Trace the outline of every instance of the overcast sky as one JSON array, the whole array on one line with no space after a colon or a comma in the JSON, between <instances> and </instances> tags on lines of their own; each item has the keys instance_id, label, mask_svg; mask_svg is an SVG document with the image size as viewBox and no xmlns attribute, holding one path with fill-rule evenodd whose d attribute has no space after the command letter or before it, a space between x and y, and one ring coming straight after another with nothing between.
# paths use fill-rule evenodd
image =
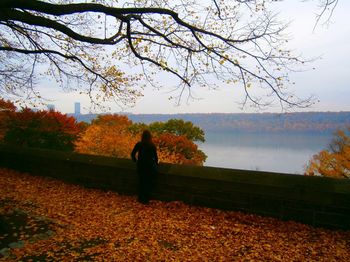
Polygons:
<instances>
[{"instance_id":1,"label":"overcast sky","mask_svg":"<svg viewBox=\"0 0 350 262\"><path fill-rule=\"evenodd\" d=\"M315 67L315 71L311 69L304 72L292 74L292 78L297 84L292 87L297 96L304 97L314 95L321 101L306 111L350 111L350 53L349 49L350 41L350 29L348 25L350 9L350 1L341 0L335 10L328 27L320 25L313 31L315 20L315 14L317 10L317 4L312 1L305 3L297 1L284 1L275 7L280 10L280 18L292 21L288 31L294 39L290 43L291 47L301 53L305 58L322 57L311 64L310 68ZM223 87L218 90L192 89L198 99L187 102L184 98L179 106L175 105L173 101L169 101L168 97L177 93L169 93L169 89L156 90L148 89L144 90L144 97L138 100L134 108L125 108L123 112L142 113L207 113L218 112L231 113L254 112L257 110L247 107L242 110L239 104L242 98L239 90L229 87ZM89 100L85 97L72 93L67 94L60 92L53 86L43 90L43 94L52 99L50 103L55 104L56 109L64 113L70 113L74 111L74 102L80 102L82 106L82 113L89 113ZM270 112L281 112L281 107L271 107L264 110ZM117 106L113 106L112 112L119 112L122 110ZM167 78L163 78L161 83L167 87Z\"/></svg>"}]
</instances>

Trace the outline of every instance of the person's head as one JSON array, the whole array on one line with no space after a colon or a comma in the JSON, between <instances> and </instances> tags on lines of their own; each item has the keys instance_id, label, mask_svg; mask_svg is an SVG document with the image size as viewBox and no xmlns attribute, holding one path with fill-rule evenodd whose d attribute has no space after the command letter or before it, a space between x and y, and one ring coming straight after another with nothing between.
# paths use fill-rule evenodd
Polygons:
<instances>
[{"instance_id":1,"label":"person's head","mask_svg":"<svg viewBox=\"0 0 350 262\"><path fill-rule=\"evenodd\" d=\"M141 137L141 142L144 143L152 143L152 138L151 134L149 130L144 130Z\"/></svg>"}]
</instances>

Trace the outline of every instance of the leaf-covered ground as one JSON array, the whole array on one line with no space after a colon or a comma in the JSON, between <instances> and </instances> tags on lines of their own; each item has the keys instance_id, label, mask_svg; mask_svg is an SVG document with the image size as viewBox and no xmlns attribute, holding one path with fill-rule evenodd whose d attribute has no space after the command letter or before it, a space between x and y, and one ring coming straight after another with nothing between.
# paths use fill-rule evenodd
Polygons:
<instances>
[{"instance_id":1,"label":"leaf-covered ground","mask_svg":"<svg viewBox=\"0 0 350 262\"><path fill-rule=\"evenodd\" d=\"M0 251L0 261L350 261L350 232L334 231L310 227L302 224L235 212L222 211L213 209L189 206L179 202L169 202L152 201L149 205L138 204L135 197L121 196L113 192L105 192L68 184L48 178L37 177L0 168L0 216L1 220Z\"/></svg>"}]
</instances>

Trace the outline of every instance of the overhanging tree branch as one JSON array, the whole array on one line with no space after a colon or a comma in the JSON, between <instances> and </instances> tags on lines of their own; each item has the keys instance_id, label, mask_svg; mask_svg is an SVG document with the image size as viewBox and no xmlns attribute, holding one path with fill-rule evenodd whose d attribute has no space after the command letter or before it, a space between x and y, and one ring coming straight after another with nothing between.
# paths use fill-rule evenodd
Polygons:
<instances>
[{"instance_id":1,"label":"overhanging tree branch","mask_svg":"<svg viewBox=\"0 0 350 262\"><path fill-rule=\"evenodd\" d=\"M141 65L141 74L147 71L145 67L150 65L152 70L163 70L175 76L184 84L192 88L197 84L210 85L213 76L226 83L241 83L246 94L246 99L257 105L266 105L273 101L261 102L263 98L257 98L251 85L255 83L259 90L269 90L282 105L295 106L308 106L312 100L295 100L281 87L288 74L289 67L303 63L297 56L293 56L283 45L285 40L282 34L285 27L278 22L276 17L270 14L268 7L273 1L264 1L264 6L253 0L235 0L225 3L213 0L211 6L201 6L200 1L187 4L181 1L155 1L153 6L148 6L147 0L142 0L124 7L115 7L115 2L102 1L81 3L67 3L63 4L34 0L1 0L0 5L0 59L8 64L0 64L0 73L9 69L18 73L20 68L32 63L32 67L28 67L28 78L34 77L36 65L48 62L57 68L59 74L55 76L55 70L49 70L50 74L58 78L75 79L77 85L87 82L89 96L95 90L100 90L107 97L115 96L133 100L139 94L134 88L136 82L140 81L140 75L134 74L126 75L118 66L123 63L127 65ZM22 72L15 82L9 73L0 77L0 81L6 90L18 90L28 82ZM339 0L326 0L324 7L335 6ZM146 75L146 79L151 81L152 75ZM240 16L246 16L247 21L241 20ZM321 15L328 9L323 9Z\"/></svg>"}]
</instances>

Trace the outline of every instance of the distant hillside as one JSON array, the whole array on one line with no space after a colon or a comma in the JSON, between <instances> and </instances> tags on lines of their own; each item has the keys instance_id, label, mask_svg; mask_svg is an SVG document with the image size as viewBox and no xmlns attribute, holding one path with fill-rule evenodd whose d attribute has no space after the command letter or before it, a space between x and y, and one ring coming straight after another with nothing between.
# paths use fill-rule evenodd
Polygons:
<instances>
[{"instance_id":1,"label":"distant hillside","mask_svg":"<svg viewBox=\"0 0 350 262\"><path fill-rule=\"evenodd\" d=\"M346 126L350 126L350 112L303 112L301 113L288 113L284 114L266 113L254 113L226 114L222 113L204 114L128 114L128 117L134 122L138 122L149 123L157 121L166 121L172 118L180 118L186 121L190 121L199 126L206 131L216 131L247 132L308 132L329 133L334 132L337 128L342 128ZM87 115L76 115L77 121L82 121L89 122L98 115L89 114Z\"/></svg>"}]
</instances>

